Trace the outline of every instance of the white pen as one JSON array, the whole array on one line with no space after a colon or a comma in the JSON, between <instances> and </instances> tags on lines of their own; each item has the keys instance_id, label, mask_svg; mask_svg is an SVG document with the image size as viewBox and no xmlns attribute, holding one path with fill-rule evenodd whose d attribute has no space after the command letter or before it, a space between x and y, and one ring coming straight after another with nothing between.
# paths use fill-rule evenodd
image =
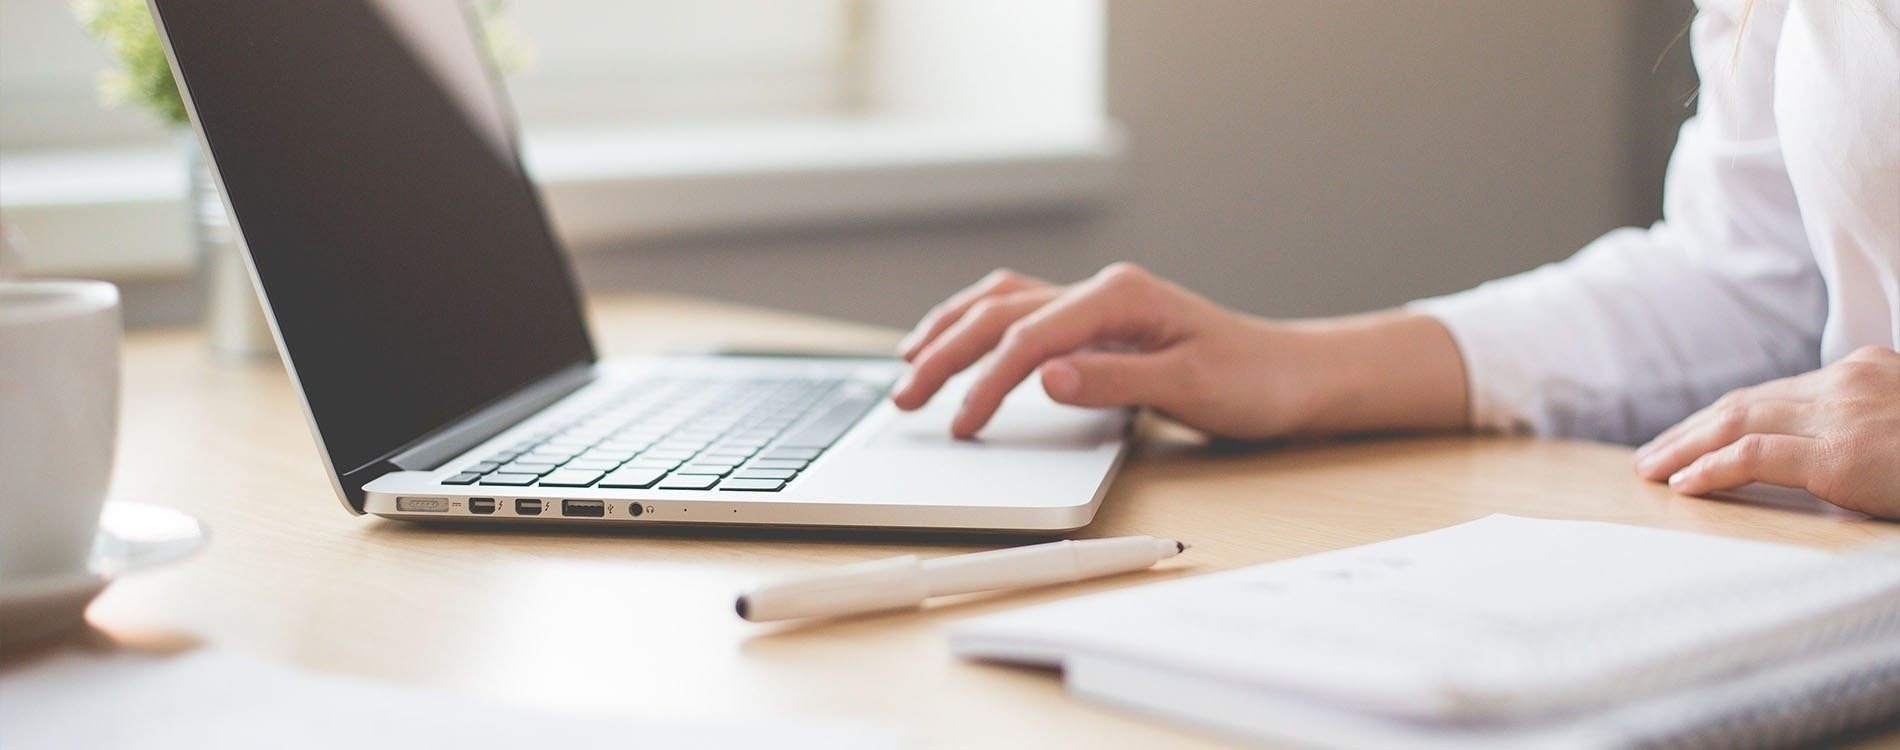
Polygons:
<instances>
[{"instance_id":1,"label":"white pen","mask_svg":"<svg viewBox=\"0 0 1900 750\"><path fill-rule=\"evenodd\" d=\"M761 621L840 615L920 606L928 597L1062 583L1144 569L1188 549L1185 543L1149 536L1126 537L1056 542L924 560L912 555L846 566L833 571L763 586L740 595L735 605L738 615L748 620Z\"/></svg>"}]
</instances>

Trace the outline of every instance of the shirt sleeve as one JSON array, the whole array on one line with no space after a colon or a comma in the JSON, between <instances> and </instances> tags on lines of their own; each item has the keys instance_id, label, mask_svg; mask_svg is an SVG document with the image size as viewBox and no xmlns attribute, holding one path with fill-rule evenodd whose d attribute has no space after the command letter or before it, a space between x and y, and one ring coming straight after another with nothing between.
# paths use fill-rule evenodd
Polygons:
<instances>
[{"instance_id":1,"label":"shirt sleeve","mask_svg":"<svg viewBox=\"0 0 1900 750\"><path fill-rule=\"evenodd\" d=\"M1646 229L1624 228L1603 236L1569 259L1451 295L1411 303L1448 326L1465 360L1473 425L1480 429L1558 435L1636 444L1732 389L1818 368L1820 339L1826 316L1825 287L1810 250L1777 138L1774 114L1774 65L1784 6L1762 1L1743 24L1739 0L1723 3L1704 0L1689 35L1701 83L1697 114L1683 126L1666 174L1664 220Z\"/></svg>"}]
</instances>

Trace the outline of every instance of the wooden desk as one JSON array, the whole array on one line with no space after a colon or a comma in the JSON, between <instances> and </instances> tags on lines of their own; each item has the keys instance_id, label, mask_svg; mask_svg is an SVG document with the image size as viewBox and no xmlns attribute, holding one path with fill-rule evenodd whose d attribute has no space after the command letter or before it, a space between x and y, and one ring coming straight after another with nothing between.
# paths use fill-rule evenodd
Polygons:
<instances>
[{"instance_id":1,"label":"wooden desk","mask_svg":"<svg viewBox=\"0 0 1900 750\"><path fill-rule=\"evenodd\" d=\"M1681 497L1632 477L1624 448L1576 442L1459 438L1360 441L1243 452L1211 451L1175 434L1152 434L1116 484L1089 536L1148 533L1192 541L1193 551L1150 572L1049 591L967 597L921 611L786 628L750 625L732 615L732 594L751 582L820 566L913 552L929 555L966 551L981 543L954 539L853 541L850 536L695 532L668 535L426 527L346 514L331 492L288 380L276 365L213 365L192 332L135 333L127 343L123 440L114 495L187 509L210 525L213 543L189 562L121 581L92 608L91 621L113 638L134 643L201 642L275 662L419 685L504 703L601 713L709 717L804 714L896 721L933 747L1188 747L1219 744L1217 739L1066 699L1054 674L958 662L947 653L941 630L957 618L1088 592L1286 558L1419 532L1500 512L1621 522L1829 547L1900 537L1898 525ZM890 332L688 300L642 297L600 303L594 324L607 354L645 352L725 340L845 348L890 346Z\"/></svg>"}]
</instances>

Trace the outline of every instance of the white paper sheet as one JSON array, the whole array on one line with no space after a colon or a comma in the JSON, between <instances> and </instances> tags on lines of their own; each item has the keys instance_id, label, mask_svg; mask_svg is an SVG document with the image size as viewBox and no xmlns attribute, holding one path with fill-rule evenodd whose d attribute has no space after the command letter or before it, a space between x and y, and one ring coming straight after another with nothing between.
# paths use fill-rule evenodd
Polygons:
<instances>
[{"instance_id":1,"label":"white paper sheet","mask_svg":"<svg viewBox=\"0 0 1900 750\"><path fill-rule=\"evenodd\" d=\"M672 720L634 720L546 715L508 709L457 696L275 666L206 649L180 656L63 654L0 672L0 748L7 750L138 750L304 749L453 748L469 750L488 748L805 748L829 750L882 750L909 745L895 728L876 724L797 719L710 723Z\"/></svg>"}]
</instances>

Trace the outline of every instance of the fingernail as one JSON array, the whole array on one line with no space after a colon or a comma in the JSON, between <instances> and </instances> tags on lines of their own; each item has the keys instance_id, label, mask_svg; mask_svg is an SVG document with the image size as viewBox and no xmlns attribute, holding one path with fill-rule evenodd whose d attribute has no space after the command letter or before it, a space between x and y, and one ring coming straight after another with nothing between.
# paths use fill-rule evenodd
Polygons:
<instances>
[{"instance_id":1,"label":"fingernail","mask_svg":"<svg viewBox=\"0 0 1900 750\"><path fill-rule=\"evenodd\" d=\"M1042 377L1046 392L1052 398L1059 401L1068 401L1073 399L1080 389L1080 373L1073 364L1062 361L1055 361L1043 365Z\"/></svg>"},{"instance_id":2,"label":"fingernail","mask_svg":"<svg viewBox=\"0 0 1900 750\"><path fill-rule=\"evenodd\" d=\"M966 424L969 418L966 412L960 410L953 419L951 429L953 437L966 440L974 437L975 431L969 428Z\"/></svg>"},{"instance_id":3,"label":"fingernail","mask_svg":"<svg viewBox=\"0 0 1900 750\"><path fill-rule=\"evenodd\" d=\"M1668 480L1668 484L1673 488L1678 488L1687 483L1688 479L1689 471L1685 469L1677 472L1671 475Z\"/></svg>"}]
</instances>

